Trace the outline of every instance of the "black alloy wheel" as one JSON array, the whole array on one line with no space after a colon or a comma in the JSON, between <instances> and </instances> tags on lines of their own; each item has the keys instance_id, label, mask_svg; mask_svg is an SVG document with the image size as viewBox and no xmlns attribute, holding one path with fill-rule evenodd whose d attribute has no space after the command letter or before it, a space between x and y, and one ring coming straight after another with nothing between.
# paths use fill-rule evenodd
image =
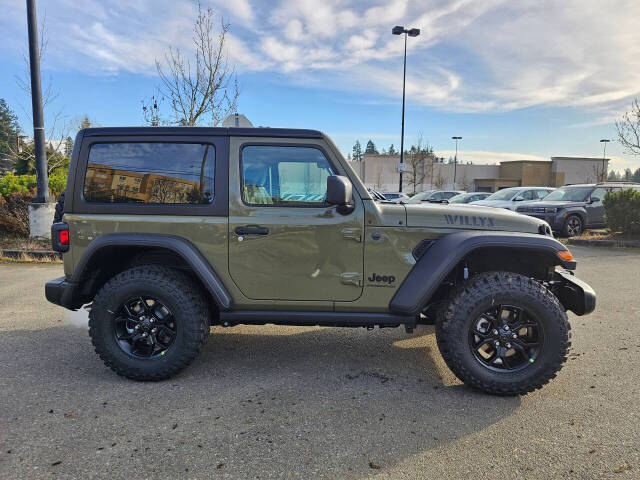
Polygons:
<instances>
[{"instance_id":1,"label":"black alloy wheel","mask_svg":"<svg viewBox=\"0 0 640 480\"><path fill-rule=\"evenodd\" d=\"M565 225L565 233L567 237L571 237L579 235L582 233L583 226L582 225L582 220L576 215L572 215L567 218Z\"/></svg>"},{"instance_id":2,"label":"black alloy wheel","mask_svg":"<svg viewBox=\"0 0 640 480\"><path fill-rule=\"evenodd\" d=\"M171 311L156 298L147 296L139 296L129 299L122 304L113 321L114 333L117 343L124 352L138 358L153 358L159 356L163 356L173 343L176 337L177 324Z\"/></svg>"},{"instance_id":3,"label":"black alloy wheel","mask_svg":"<svg viewBox=\"0 0 640 480\"><path fill-rule=\"evenodd\" d=\"M469 344L475 358L484 367L494 371L507 371L512 372L521 370L533 364L541 352L541 348L544 339L542 326L532 315L523 308L512 305L498 305L482 313L471 325L469 332Z\"/></svg>"}]
</instances>

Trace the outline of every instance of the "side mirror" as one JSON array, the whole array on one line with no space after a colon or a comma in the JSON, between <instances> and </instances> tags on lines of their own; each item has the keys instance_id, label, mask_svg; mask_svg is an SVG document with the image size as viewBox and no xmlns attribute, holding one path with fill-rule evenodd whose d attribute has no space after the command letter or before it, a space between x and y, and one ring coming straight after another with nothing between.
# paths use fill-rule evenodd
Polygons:
<instances>
[{"instance_id":1,"label":"side mirror","mask_svg":"<svg viewBox=\"0 0 640 480\"><path fill-rule=\"evenodd\" d=\"M335 205L343 208L349 206L352 199L352 185L347 177L334 175L327 177L327 187L326 202L332 205Z\"/></svg>"},{"instance_id":2,"label":"side mirror","mask_svg":"<svg viewBox=\"0 0 640 480\"><path fill-rule=\"evenodd\" d=\"M590 199L590 203L594 203L602 201L601 200L601 199L597 197L591 197Z\"/></svg>"}]
</instances>

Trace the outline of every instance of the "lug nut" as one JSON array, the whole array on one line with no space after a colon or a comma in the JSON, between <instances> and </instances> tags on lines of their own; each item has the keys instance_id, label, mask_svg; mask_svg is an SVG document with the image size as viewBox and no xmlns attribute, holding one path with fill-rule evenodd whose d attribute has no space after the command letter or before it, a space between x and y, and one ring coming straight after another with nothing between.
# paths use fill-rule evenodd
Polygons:
<instances>
[{"instance_id":1,"label":"lug nut","mask_svg":"<svg viewBox=\"0 0 640 480\"><path fill-rule=\"evenodd\" d=\"M509 326L508 325L504 325L504 330L509 331Z\"/></svg>"},{"instance_id":2,"label":"lug nut","mask_svg":"<svg viewBox=\"0 0 640 480\"><path fill-rule=\"evenodd\" d=\"M154 321L154 319L152 318L148 321L151 323L155 322Z\"/></svg>"},{"instance_id":3,"label":"lug nut","mask_svg":"<svg viewBox=\"0 0 640 480\"><path fill-rule=\"evenodd\" d=\"M511 335L513 339L517 338L517 334L516 333L512 333L512 335Z\"/></svg>"},{"instance_id":4,"label":"lug nut","mask_svg":"<svg viewBox=\"0 0 640 480\"><path fill-rule=\"evenodd\" d=\"M500 342L496 340L494 343L495 346L499 346L500 344Z\"/></svg>"},{"instance_id":5,"label":"lug nut","mask_svg":"<svg viewBox=\"0 0 640 480\"><path fill-rule=\"evenodd\" d=\"M510 343L506 343L506 347L509 348L511 348L511 344Z\"/></svg>"},{"instance_id":6,"label":"lug nut","mask_svg":"<svg viewBox=\"0 0 640 480\"><path fill-rule=\"evenodd\" d=\"M139 325L135 325L134 329L137 330L140 328Z\"/></svg>"},{"instance_id":7,"label":"lug nut","mask_svg":"<svg viewBox=\"0 0 640 480\"><path fill-rule=\"evenodd\" d=\"M142 337L146 337L147 335L146 331L145 333L144 331L142 334Z\"/></svg>"},{"instance_id":8,"label":"lug nut","mask_svg":"<svg viewBox=\"0 0 640 480\"><path fill-rule=\"evenodd\" d=\"M154 327L151 331L152 333L156 333L157 331L156 327L155 329Z\"/></svg>"},{"instance_id":9,"label":"lug nut","mask_svg":"<svg viewBox=\"0 0 640 480\"><path fill-rule=\"evenodd\" d=\"M495 336L499 334L499 333L497 329L493 329L492 332L493 335Z\"/></svg>"}]
</instances>

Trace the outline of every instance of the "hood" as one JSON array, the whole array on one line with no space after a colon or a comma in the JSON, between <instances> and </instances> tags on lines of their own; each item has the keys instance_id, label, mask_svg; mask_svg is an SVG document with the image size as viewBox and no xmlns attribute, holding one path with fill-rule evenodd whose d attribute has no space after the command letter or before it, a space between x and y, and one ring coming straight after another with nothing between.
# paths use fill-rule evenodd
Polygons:
<instances>
[{"instance_id":1,"label":"hood","mask_svg":"<svg viewBox=\"0 0 640 480\"><path fill-rule=\"evenodd\" d=\"M478 206L477 203L472 205L462 204L432 204L424 205L404 204L406 211L406 222L408 227L420 227L501 231L511 231L527 233L538 233L540 225L545 224L544 221L516 213L509 210Z\"/></svg>"},{"instance_id":2,"label":"hood","mask_svg":"<svg viewBox=\"0 0 640 480\"><path fill-rule=\"evenodd\" d=\"M554 207L559 208L557 207L576 206L581 206L586 204L586 202L564 201L549 201L541 200L539 201L532 201L518 202L518 207L523 206L548 207Z\"/></svg>"}]
</instances>

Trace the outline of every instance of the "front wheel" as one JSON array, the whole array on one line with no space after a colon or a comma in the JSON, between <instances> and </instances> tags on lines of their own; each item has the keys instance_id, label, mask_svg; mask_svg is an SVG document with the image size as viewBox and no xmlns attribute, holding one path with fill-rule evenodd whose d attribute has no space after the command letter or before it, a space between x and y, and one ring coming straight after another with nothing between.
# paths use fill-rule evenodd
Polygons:
<instances>
[{"instance_id":1,"label":"front wheel","mask_svg":"<svg viewBox=\"0 0 640 480\"><path fill-rule=\"evenodd\" d=\"M163 266L147 265L132 268L113 277L99 290L93 302L89 317L89 333L97 353L110 368L120 375L136 380L162 380L170 377L191 363L198 354L209 333L209 309L200 288L185 274Z\"/></svg>"},{"instance_id":2,"label":"front wheel","mask_svg":"<svg viewBox=\"0 0 640 480\"><path fill-rule=\"evenodd\" d=\"M570 327L564 310L555 296L541 284L523 275L507 272L488 272L477 275L453 292L447 305L440 313L436 326L437 342L444 360L456 376L466 384L491 394L500 395L519 395L528 393L543 386L555 377L565 361L570 342Z\"/></svg>"},{"instance_id":3,"label":"front wheel","mask_svg":"<svg viewBox=\"0 0 640 480\"><path fill-rule=\"evenodd\" d=\"M563 228L563 233L565 237L570 237L577 236L581 234L583 230L583 222L580 216L576 215L571 215L566 218Z\"/></svg>"}]
</instances>

